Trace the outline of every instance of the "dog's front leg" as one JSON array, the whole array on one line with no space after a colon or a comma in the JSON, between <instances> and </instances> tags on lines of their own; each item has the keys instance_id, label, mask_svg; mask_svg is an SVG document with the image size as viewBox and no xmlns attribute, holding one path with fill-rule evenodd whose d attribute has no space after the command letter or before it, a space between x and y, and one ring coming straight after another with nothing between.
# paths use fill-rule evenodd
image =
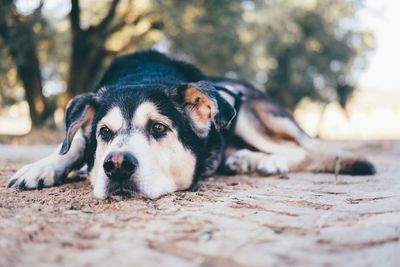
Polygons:
<instances>
[{"instance_id":1,"label":"dog's front leg","mask_svg":"<svg viewBox=\"0 0 400 267\"><path fill-rule=\"evenodd\" d=\"M22 189L40 189L44 187L49 187L61 184L63 180L71 170L78 169L83 165L86 144L86 140L82 133L82 130L78 130L72 141L71 147L67 153L63 155L59 154L61 146L52 154L36 162L25 166L14 174L10 179L8 185L9 189L12 187Z\"/></svg>"}]
</instances>

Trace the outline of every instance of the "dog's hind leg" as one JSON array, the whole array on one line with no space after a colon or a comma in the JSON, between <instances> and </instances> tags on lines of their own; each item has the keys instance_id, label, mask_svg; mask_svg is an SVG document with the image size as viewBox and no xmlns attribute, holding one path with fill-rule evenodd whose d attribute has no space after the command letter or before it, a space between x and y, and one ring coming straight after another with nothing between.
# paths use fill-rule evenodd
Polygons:
<instances>
[{"instance_id":1,"label":"dog's hind leg","mask_svg":"<svg viewBox=\"0 0 400 267\"><path fill-rule=\"evenodd\" d=\"M292 171L337 172L344 174L359 175L367 175L375 173L375 168L370 162L362 157L355 155L332 144L308 136L304 132L290 117L284 116L277 116L271 113L254 110L251 112L245 111L239 115L235 134L256 151L264 153L263 160L265 166L270 166L272 161L276 161L276 157L287 161L287 170ZM235 159L240 158L239 162L243 162L243 158L248 158L247 161L252 162L252 166L262 164L257 162L260 156L251 155L248 153L238 151L236 155L232 154L231 162ZM259 167L255 170L253 166L252 171L262 172ZM269 174L269 170L274 170L274 168L265 168ZM227 163L230 158L228 156ZM274 159L266 159L273 157Z\"/></svg>"},{"instance_id":2,"label":"dog's hind leg","mask_svg":"<svg viewBox=\"0 0 400 267\"><path fill-rule=\"evenodd\" d=\"M63 180L71 170L78 169L83 166L83 161L86 144L86 140L82 133L82 130L78 130L73 139L70 150L66 154L62 155L59 154L60 147L52 154L36 162L25 166L14 174L10 179L7 186L21 189L40 189L44 187L48 187L57 185L63 182Z\"/></svg>"},{"instance_id":3,"label":"dog's hind leg","mask_svg":"<svg viewBox=\"0 0 400 267\"><path fill-rule=\"evenodd\" d=\"M256 163L258 158L264 158L269 155L275 157L287 159L289 171L301 171L334 172L339 169L339 173L355 175L366 175L375 173L374 165L366 159L339 148L327 142L308 136L291 115L276 104L266 95L247 82L218 77L209 77L216 85L225 87L226 89L239 91L245 95L247 99L243 103L238 116L235 131L235 136L239 138L245 145L236 146L232 144L232 149L228 149L225 155L228 161L231 156L230 163L237 162L240 166L239 162L251 162L252 170L255 170ZM262 157L258 154L251 154L250 151L244 152L237 151L236 157L231 152L243 147L248 148L252 150L264 153ZM271 165L270 162L275 160L264 160L266 166ZM233 102L228 96L224 96L229 100ZM243 171L247 168L238 168ZM275 168L268 168L272 170Z\"/></svg>"},{"instance_id":4,"label":"dog's hind leg","mask_svg":"<svg viewBox=\"0 0 400 267\"><path fill-rule=\"evenodd\" d=\"M301 162L303 162L305 158L305 152L300 149L294 153L288 154L289 153L269 154L262 152L253 151L246 149L240 149L231 154L225 161L225 169L228 173L235 174L239 174L252 173L256 172L262 175L267 175L279 173L285 173L296 170Z\"/></svg>"}]
</instances>

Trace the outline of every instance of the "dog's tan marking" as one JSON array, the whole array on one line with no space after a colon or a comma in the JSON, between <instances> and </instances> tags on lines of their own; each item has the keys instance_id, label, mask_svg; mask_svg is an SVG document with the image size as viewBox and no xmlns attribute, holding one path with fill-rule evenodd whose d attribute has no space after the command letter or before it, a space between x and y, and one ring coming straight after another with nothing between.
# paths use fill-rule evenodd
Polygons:
<instances>
[{"instance_id":1,"label":"dog's tan marking","mask_svg":"<svg viewBox=\"0 0 400 267\"><path fill-rule=\"evenodd\" d=\"M88 136L91 129L90 125L95 113L93 108L90 106L88 107L87 107L81 119L72 126L70 130L67 134L67 137L69 140L70 143L80 128L81 129L83 130L84 135Z\"/></svg>"},{"instance_id":2,"label":"dog's tan marking","mask_svg":"<svg viewBox=\"0 0 400 267\"><path fill-rule=\"evenodd\" d=\"M120 108L116 107L114 107L102 118L98 125L98 130L104 125L111 129L113 132L117 131L123 127L124 123L124 119L122 114Z\"/></svg>"},{"instance_id":3,"label":"dog's tan marking","mask_svg":"<svg viewBox=\"0 0 400 267\"><path fill-rule=\"evenodd\" d=\"M243 112L239 114L237 121L237 125L235 129L235 134L242 138L246 143L252 146L261 152L268 153L284 153L289 154L298 149L297 148L294 143L280 144L270 138L267 133L263 133L255 124L255 122L245 113Z\"/></svg>"},{"instance_id":4,"label":"dog's tan marking","mask_svg":"<svg viewBox=\"0 0 400 267\"><path fill-rule=\"evenodd\" d=\"M262 125L272 132L271 138L278 142L280 141L289 140L300 144L304 134L296 124L295 122L288 117L284 116L277 116L273 114L276 108L267 102L259 100L261 101L253 101L252 108L259 118Z\"/></svg>"},{"instance_id":5,"label":"dog's tan marking","mask_svg":"<svg viewBox=\"0 0 400 267\"><path fill-rule=\"evenodd\" d=\"M218 109L215 102L202 92L194 85L188 85L185 94L185 110L191 119L191 125L198 135L202 137L206 137L209 132L211 124L211 120L215 115L218 111Z\"/></svg>"},{"instance_id":6,"label":"dog's tan marking","mask_svg":"<svg viewBox=\"0 0 400 267\"><path fill-rule=\"evenodd\" d=\"M170 168L170 172L173 178L174 177L181 177L182 173L181 168L181 166L172 165Z\"/></svg>"},{"instance_id":7,"label":"dog's tan marking","mask_svg":"<svg viewBox=\"0 0 400 267\"><path fill-rule=\"evenodd\" d=\"M200 91L195 86L189 85L185 95L185 103L191 106L194 111L196 112L197 118L202 124L207 124L209 121L212 115L215 111L215 104L210 98Z\"/></svg>"},{"instance_id":8,"label":"dog's tan marking","mask_svg":"<svg viewBox=\"0 0 400 267\"><path fill-rule=\"evenodd\" d=\"M150 148L154 151L154 155L155 159L159 166L168 176L172 178L178 190L186 189L191 185L194 173L195 168L196 160L192 152L183 147L181 143L174 133L170 133L165 137L160 140L161 141L153 140L150 144Z\"/></svg>"},{"instance_id":9,"label":"dog's tan marking","mask_svg":"<svg viewBox=\"0 0 400 267\"><path fill-rule=\"evenodd\" d=\"M196 161L195 157L190 151L186 149L180 144L179 144L174 162L172 162L170 169L170 174L174 181L178 190L183 190L189 188L192 183L195 169Z\"/></svg>"},{"instance_id":10,"label":"dog's tan marking","mask_svg":"<svg viewBox=\"0 0 400 267\"><path fill-rule=\"evenodd\" d=\"M124 120L120 108L114 107L102 118L98 124L97 129L97 133L102 126L106 126L115 132L122 128L124 125ZM94 164L92 170L90 171L89 178L93 186L95 186L98 173L102 170L102 166L105 155L108 148L109 144L104 142L98 138L98 141L94 157Z\"/></svg>"},{"instance_id":11,"label":"dog's tan marking","mask_svg":"<svg viewBox=\"0 0 400 267\"><path fill-rule=\"evenodd\" d=\"M169 177L171 177L176 185L177 189L187 189L191 184L194 172L196 160L192 153L188 150L184 148L177 137L175 129L172 126L170 119L159 113L157 108L153 103L147 102L143 102L137 109L134 116L133 121L134 126L137 127L142 128L146 126L149 120L157 121L166 124L172 131L160 140L152 140L149 145L149 152L153 152L154 161L163 171Z\"/></svg>"},{"instance_id":12,"label":"dog's tan marking","mask_svg":"<svg viewBox=\"0 0 400 267\"><path fill-rule=\"evenodd\" d=\"M172 123L169 118L159 113L158 109L157 109L156 105L150 102L143 102L143 103L139 105L137 109L133 118L133 125L136 127L140 128L144 128L150 119L151 120L156 121L164 124L171 128Z\"/></svg>"}]
</instances>

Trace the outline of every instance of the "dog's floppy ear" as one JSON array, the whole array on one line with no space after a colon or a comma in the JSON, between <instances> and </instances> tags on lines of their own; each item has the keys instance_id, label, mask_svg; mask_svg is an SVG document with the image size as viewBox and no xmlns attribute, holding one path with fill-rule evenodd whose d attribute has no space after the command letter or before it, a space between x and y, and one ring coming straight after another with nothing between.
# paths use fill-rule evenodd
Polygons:
<instances>
[{"instance_id":1,"label":"dog's floppy ear","mask_svg":"<svg viewBox=\"0 0 400 267\"><path fill-rule=\"evenodd\" d=\"M66 110L65 120L66 130L66 136L63 142L61 147L60 154L64 155L69 151L73 138L79 129L82 128L86 133L89 128L93 119L94 114L94 110L96 102L96 95L93 93L86 93L75 96L68 104Z\"/></svg>"},{"instance_id":2,"label":"dog's floppy ear","mask_svg":"<svg viewBox=\"0 0 400 267\"><path fill-rule=\"evenodd\" d=\"M192 127L199 136L206 137L208 133L213 122L217 130L222 129L227 127L236 114L235 109L224 99L220 96L218 92L212 84L212 83L205 81L198 81L200 82L186 84L179 87L178 92L179 97L185 111L189 117Z\"/></svg>"}]
</instances>

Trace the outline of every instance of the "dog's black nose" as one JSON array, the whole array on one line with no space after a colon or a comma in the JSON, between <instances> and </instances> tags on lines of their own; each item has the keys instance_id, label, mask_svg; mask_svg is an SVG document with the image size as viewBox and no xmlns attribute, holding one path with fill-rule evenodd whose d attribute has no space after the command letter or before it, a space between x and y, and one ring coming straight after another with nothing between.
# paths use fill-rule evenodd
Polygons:
<instances>
[{"instance_id":1,"label":"dog's black nose","mask_svg":"<svg viewBox=\"0 0 400 267\"><path fill-rule=\"evenodd\" d=\"M108 154L104 161L103 167L106 174L111 180L120 181L124 180L129 179L136 170L138 166L138 161L132 154L125 152L113 152Z\"/></svg>"}]
</instances>

